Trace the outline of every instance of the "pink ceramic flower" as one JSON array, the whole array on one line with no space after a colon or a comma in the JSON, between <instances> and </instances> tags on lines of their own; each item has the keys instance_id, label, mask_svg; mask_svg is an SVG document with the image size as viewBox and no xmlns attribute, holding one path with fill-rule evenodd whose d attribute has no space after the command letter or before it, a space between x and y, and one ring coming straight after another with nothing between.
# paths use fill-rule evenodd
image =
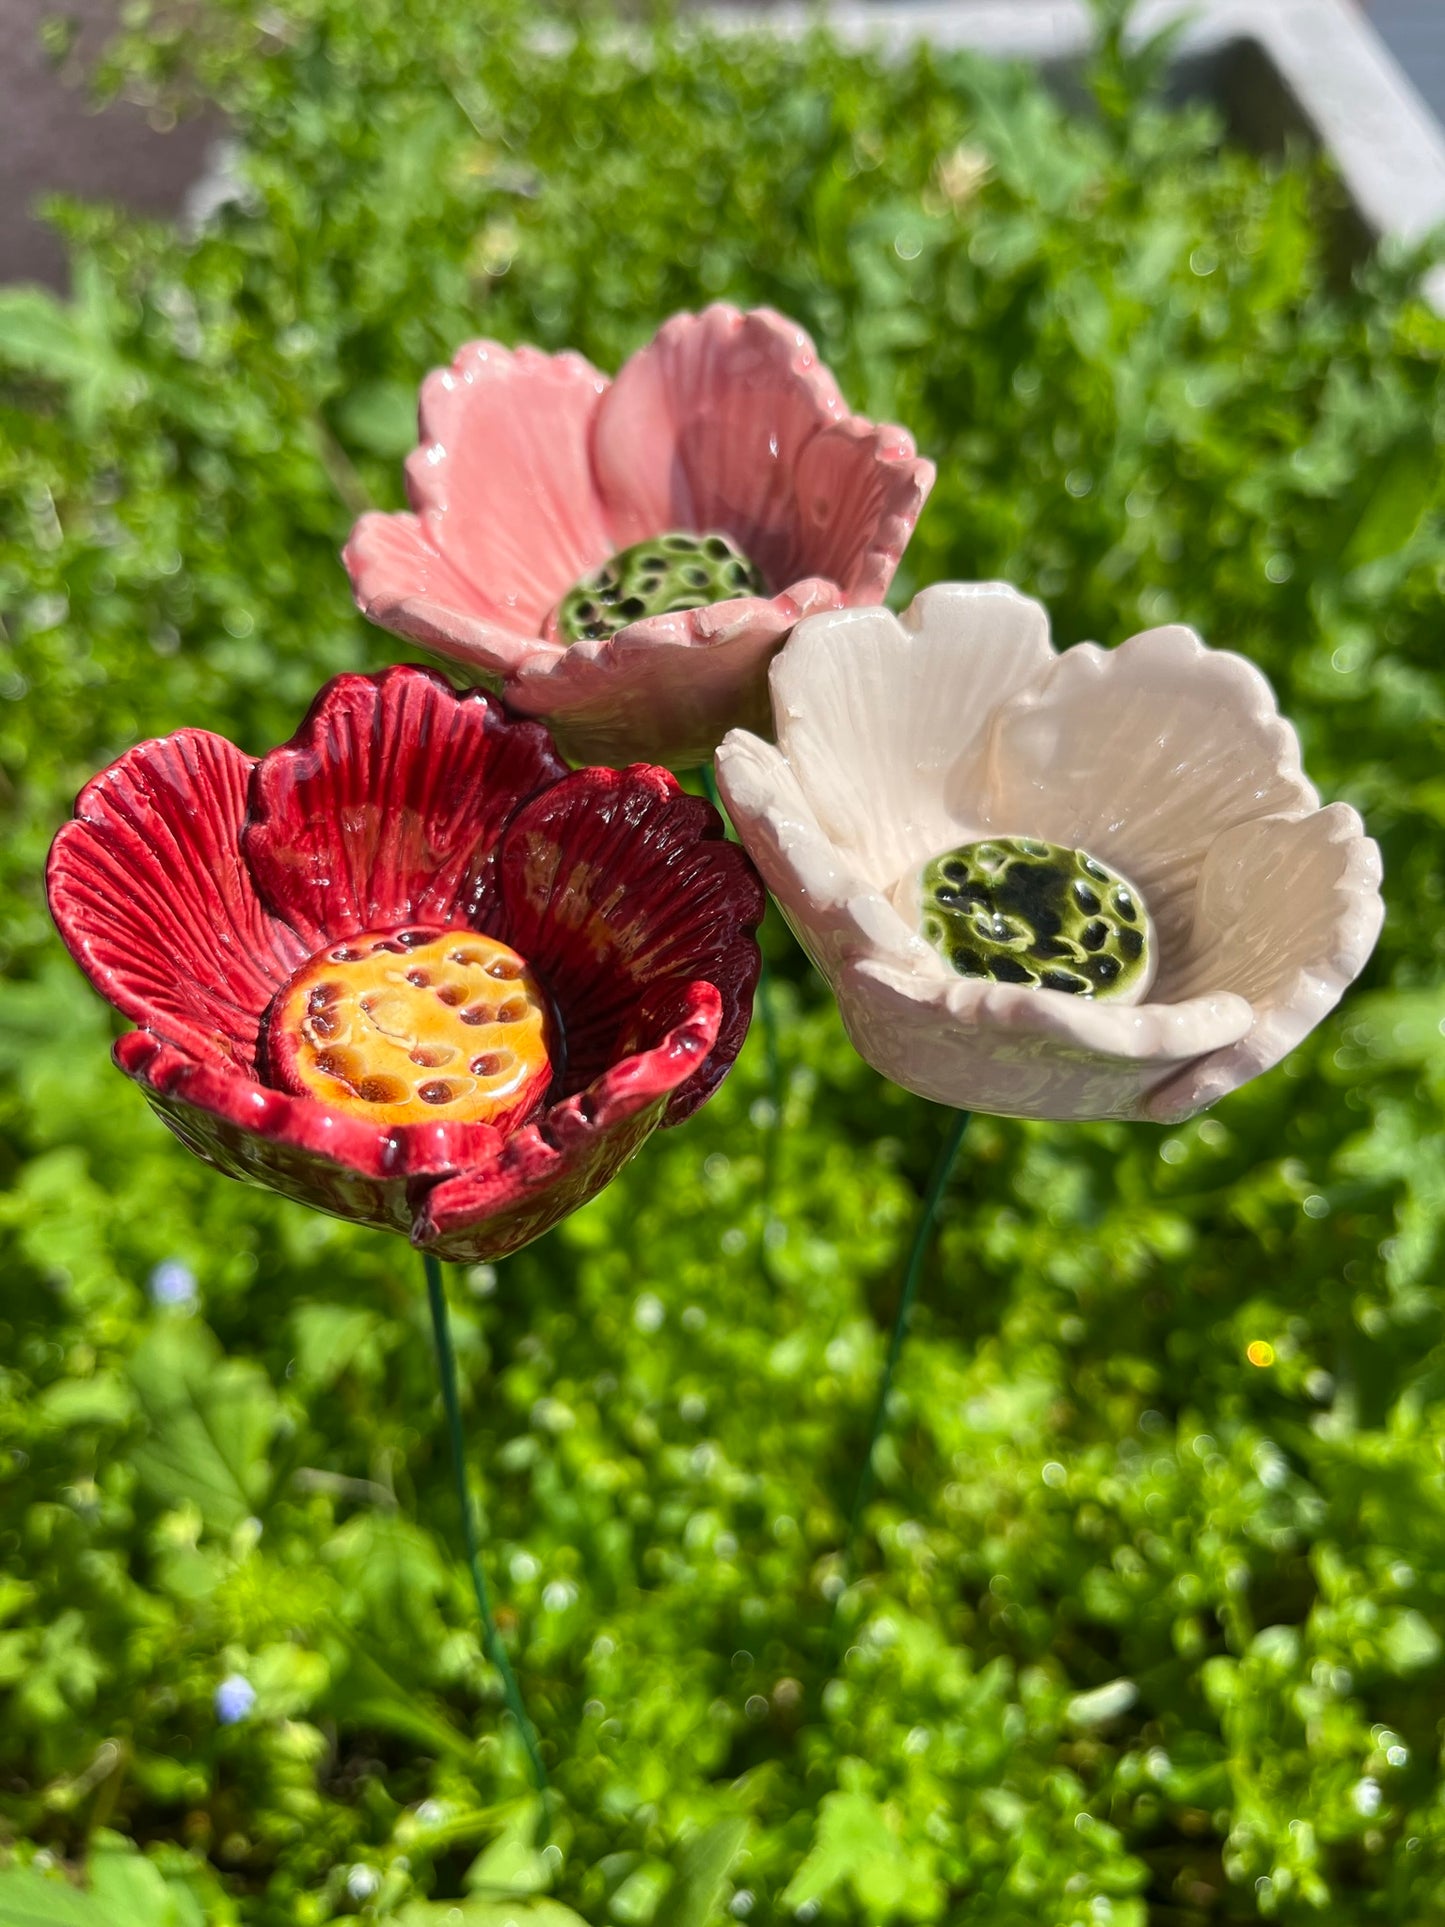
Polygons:
<instances>
[{"instance_id":1,"label":"pink ceramic flower","mask_svg":"<svg viewBox=\"0 0 1445 1927\"><path fill-rule=\"evenodd\" d=\"M771 668L777 746L735 731L717 753L718 783L743 843L832 989L858 1052L894 1083L954 1107L1038 1118L1183 1118L1278 1062L1328 1013L1367 961L1382 922L1379 852L1351 807L1321 803L1301 769L1298 742L1259 670L1176 625L1148 631L1106 651L1085 642L1056 655L1043 608L1002 584L939 584L922 592L901 619L882 609L827 613L802 624Z\"/></svg>"},{"instance_id":2,"label":"pink ceramic flower","mask_svg":"<svg viewBox=\"0 0 1445 1927\"><path fill-rule=\"evenodd\" d=\"M774 312L717 306L672 318L611 382L580 357L475 341L422 384L419 445L405 467L413 514L365 514L343 553L359 606L373 620L457 662L502 693L514 712L545 719L573 760L621 764L639 757L680 767L706 761L729 726L766 724L766 664L796 621L809 612L882 601L935 473L905 432L852 415L805 331Z\"/></svg>"},{"instance_id":3,"label":"pink ceramic flower","mask_svg":"<svg viewBox=\"0 0 1445 1927\"><path fill-rule=\"evenodd\" d=\"M49 899L61 935L94 986L139 1027L120 1037L114 1054L173 1131L213 1166L340 1216L402 1232L439 1258L492 1259L527 1243L606 1184L658 1124L677 1122L708 1097L735 1057L749 1020L763 894L742 852L725 840L717 813L659 768L565 770L540 724L513 719L480 690L458 697L439 674L401 666L378 677L342 676L323 689L295 737L256 762L220 736L193 729L134 747L88 785L51 849Z\"/></svg>"}]
</instances>

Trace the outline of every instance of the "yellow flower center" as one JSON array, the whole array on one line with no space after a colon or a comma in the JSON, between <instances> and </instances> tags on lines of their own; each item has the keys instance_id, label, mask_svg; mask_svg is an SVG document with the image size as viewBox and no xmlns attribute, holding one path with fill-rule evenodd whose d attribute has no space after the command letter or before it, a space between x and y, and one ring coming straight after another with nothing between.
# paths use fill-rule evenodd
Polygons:
<instances>
[{"instance_id":1,"label":"yellow flower center","mask_svg":"<svg viewBox=\"0 0 1445 1927\"><path fill-rule=\"evenodd\" d=\"M268 1069L284 1088L321 1099L329 1107L390 1125L447 1120L488 1122L500 1128L521 1121L542 1097L551 1078L547 1001L522 958L506 945L468 929L406 930L361 935L333 945L303 966L274 1001L267 1028Z\"/></svg>"}]
</instances>

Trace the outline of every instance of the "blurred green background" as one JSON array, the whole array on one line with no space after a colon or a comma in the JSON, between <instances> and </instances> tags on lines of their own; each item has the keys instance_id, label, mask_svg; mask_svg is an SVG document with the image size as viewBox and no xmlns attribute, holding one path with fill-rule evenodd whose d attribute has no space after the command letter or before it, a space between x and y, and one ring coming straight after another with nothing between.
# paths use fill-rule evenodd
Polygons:
<instances>
[{"instance_id":1,"label":"blurred green background","mask_svg":"<svg viewBox=\"0 0 1445 1927\"><path fill-rule=\"evenodd\" d=\"M1158 105L1153 60L1105 43L1076 114L1021 72L925 54L895 69L833 47L544 21L522 0L229 0L193 14L136 10L111 80L142 100L219 101L240 144L234 194L192 235L66 206L75 299L0 293L0 1724L0 1927L308 1926L359 1915L459 1927L937 1922L982 1927L1202 1927L1258 1919L1424 1927L1445 1915L1445 1350L1438 1277L1445 1168L1441 979L1445 324L1411 298L1413 262L1340 265L1337 190L1317 161L1231 152L1207 111ZM610 370L675 307L768 301L807 324L856 409L910 426L941 472L898 584L1002 575L1049 603L1061 644L1180 618L1271 674L1324 794L1357 803L1385 848L1390 918L1368 978L1290 1062L1183 1129L977 1122L951 1188L893 1408L854 1582L840 1591L840 1546L916 1204L947 1120L863 1068L785 933L770 926L786 1104L775 1121L760 1034L712 1106L646 1149L615 1187L526 1254L451 1278L492 1578L555 1789L546 1846L460 1568L418 1261L407 1248L224 1181L187 1156L106 1061L112 1022L50 934L39 879L47 842L88 774L137 738L199 723L260 751L290 733L322 678L397 651L355 615L336 552L358 508L397 505L419 376L476 333L579 348Z\"/></svg>"}]
</instances>

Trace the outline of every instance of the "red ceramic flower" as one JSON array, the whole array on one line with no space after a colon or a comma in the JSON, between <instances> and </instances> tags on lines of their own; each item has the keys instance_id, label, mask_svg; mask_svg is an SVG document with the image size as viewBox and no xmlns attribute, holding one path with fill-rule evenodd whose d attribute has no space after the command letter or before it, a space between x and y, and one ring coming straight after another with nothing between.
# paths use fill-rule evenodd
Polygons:
<instances>
[{"instance_id":1,"label":"red ceramic flower","mask_svg":"<svg viewBox=\"0 0 1445 1927\"><path fill-rule=\"evenodd\" d=\"M323 689L295 737L256 762L220 736L192 729L136 746L88 785L50 852L48 895L62 937L96 988L140 1027L119 1038L114 1055L178 1136L209 1163L340 1216L405 1232L440 1258L496 1258L528 1242L603 1187L657 1125L679 1121L704 1100L728 1070L746 1032L757 971L761 886L714 810L657 768L567 770L540 724L512 719L480 690L459 697L439 674L399 667L378 677L342 676Z\"/></svg>"},{"instance_id":2,"label":"red ceramic flower","mask_svg":"<svg viewBox=\"0 0 1445 1927\"><path fill-rule=\"evenodd\" d=\"M852 415L805 331L776 313L719 306L676 316L609 381L581 357L475 341L422 385L419 446L405 468L413 514L366 514L356 525L344 555L359 605L369 617L499 685L514 711L544 718L576 761L621 762L640 756L678 766L706 761L729 726L767 727L766 665L794 624L810 611L881 602L934 478L905 432Z\"/></svg>"}]
</instances>

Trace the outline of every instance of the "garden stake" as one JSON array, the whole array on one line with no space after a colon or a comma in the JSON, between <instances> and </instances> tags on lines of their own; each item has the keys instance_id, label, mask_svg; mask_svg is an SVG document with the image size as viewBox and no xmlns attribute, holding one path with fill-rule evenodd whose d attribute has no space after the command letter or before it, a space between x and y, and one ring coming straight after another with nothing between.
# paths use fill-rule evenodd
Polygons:
<instances>
[{"instance_id":1,"label":"garden stake","mask_svg":"<svg viewBox=\"0 0 1445 1927\"><path fill-rule=\"evenodd\" d=\"M871 1492L874 1454L885 1424L892 1382L907 1330L925 1256L941 1200L958 1153L971 1113L956 1111L936 1162L917 1222L876 1404L867 1448L860 1470L844 1546L843 1569L845 1580L851 1569L854 1548L862 1514Z\"/></svg>"},{"instance_id":2,"label":"garden stake","mask_svg":"<svg viewBox=\"0 0 1445 1927\"><path fill-rule=\"evenodd\" d=\"M429 1253L422 1253L448 1427L454 1480L461 1517L465 1552L483 1628L486 1654L501 1675L505 1697L524 1741L536 1786L545 1804L548 1783L535 1732L508 1657L494 1621L477 1538L475 1514L468 1485L455 1358L440 1262Z\"/></svg>"}]
</instances>

